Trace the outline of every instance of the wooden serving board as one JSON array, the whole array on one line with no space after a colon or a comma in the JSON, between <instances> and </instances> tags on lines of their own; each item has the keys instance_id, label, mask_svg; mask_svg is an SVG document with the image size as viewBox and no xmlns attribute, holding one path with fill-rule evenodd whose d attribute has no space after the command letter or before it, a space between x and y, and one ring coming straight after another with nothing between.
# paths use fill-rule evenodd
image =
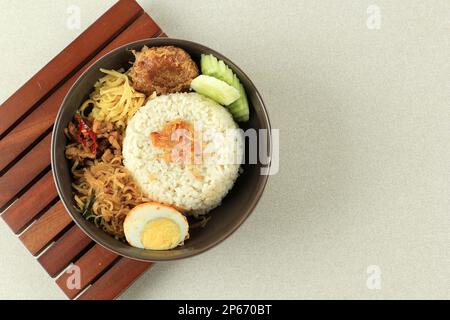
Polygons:
<instances>
[{"instance_id":1,"label":"wooden serving board","mask_svg":"<svg viewBox=\"0 0 450 320\"><path fill-rule=\"evenodd\" d=\"M114 299L146 271L152 264L132 260L118 256L95 243L76 226L64 208L58 196L53 179L50 164L50 150L51 132L56 115L64 97L77 78L96 60L114 48L139 39L166 36L159 27L141 7L133 0L120 0L0 106L0 211L3 219L10 227L50 276L56 278L56 283L70 299ZM67 280L73 275L73 264L80 268L80 287L72 290Z\"/></svg>"}]
</instances>

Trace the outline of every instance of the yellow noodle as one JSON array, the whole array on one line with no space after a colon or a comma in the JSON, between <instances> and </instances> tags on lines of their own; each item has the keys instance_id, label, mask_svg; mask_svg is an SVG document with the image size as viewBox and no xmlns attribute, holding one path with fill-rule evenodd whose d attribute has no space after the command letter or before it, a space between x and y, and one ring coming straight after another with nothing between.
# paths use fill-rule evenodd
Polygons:
<instances>
[{"instance_id":1,"label":"yellow noodle","mask_svg":"<svg viewBox=\"0 0 450 320\"><path fill-rule=\"evenodd\" d=\"M144 103L146 100L146 96L142 93L135 91L131 85L127 75L114 70L99 69L107 75L97 81L94 92L90 95L90 99L84 102L82 106L82 110L91 104L94 106L90 117L99 120L104 120L112 122L117 128L125 128L128 121L134 114Z\"/></svg>"}]
</instances>

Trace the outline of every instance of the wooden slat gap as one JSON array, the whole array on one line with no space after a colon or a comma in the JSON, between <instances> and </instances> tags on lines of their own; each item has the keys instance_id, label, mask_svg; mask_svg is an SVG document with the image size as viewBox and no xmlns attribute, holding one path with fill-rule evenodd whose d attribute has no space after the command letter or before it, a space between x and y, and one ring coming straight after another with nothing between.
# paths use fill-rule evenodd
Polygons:
<instances>
[{"instance_id":1,"label":"wooden slat gap","mask_svg":"<svg viewBox=\"0 0 450 320\"><path fill-rule=\"evenodd\" d=\"M0 217L2 217L4 213L8 211L19 199L17 198L13 200L13 201L2 208L0 208Z\"/></svg>"},{"instance_id":2,"label":"wooden slat gap","mask_svg":"<svg viewBox=\"0 0 450 320\"><path fill-rule=\"evenodd\" d=\"M79 296L83 294L85 290L98 280L101 277L119 261L121 257L104 248L97 244L96 244L78 260L67 267L64 271L60 273L55 281L62 291L71 299L75 299ZM75 293L62 286L62 281L66 280L65 273L69 270L71 266L78 265L81 269L81 274L82 280L86 275L85 271L87 261L91 262L92 256L93 251L97 251L100 250L106 252L111 256L112 260L108 263L102 266L98 267L103 269L98 272L95 276L90 279L85 280L80 282L82 287L80 291ZM92 270L93 267L95 271L95 266L91 267L88 267ZM104 253L100 252L101 256ZM99 260L95 261L99 263Z\"/></svg>"},{"instance_id":3,"label":"wooden slat gap","mask_svg":"<svg viewBox=\"0 0 450 320\"><path fill-rule=\"evenodd\" d=\"M34 223L38 220L53 206L59 201L59 196L57 196L48 204L42 209L28 222L19 229L13 231L18 237L22 236Z\"/></svg>"},{"instance_id":4,"label":"wooden slat gap","mask_svg":"<svg viewBox=\"0 0 450 320\"><path fill-rule=\"evenodd\" d=\"M53 128L53 124L51 127L46 130L41 134L29 145L23 150L13 159L0 171L0 178L17 162L27 154L32 149L48 135L52 133Z\"/></svg>"},{"instance_id":5,"label":"wooden slat gap","mask_svg":"<svg viewBox=\"0 0 450 320\"><path fill-rule=\"evenodd\" d=\"M44 270L48 273L50 277L54 278L58 278L62 273L66 271L69 266L74 263L95 245L95 242L92 241L78 253L69 261L65 263L61 270L56 271L58 272L51 273L43 266ZM51 243L40 254L37 258L38 261L55 246L58 242L64 235L63 233L60 238L60 239ZM75 225L70 226L73 228L74 226ZM67 232L66 230L65 233Z\"/></svg>"},{"instance_id":6,"label":"wooden slat gap","mask_svg":"<svg viewBox=\"0 0 450 320\"><path fill-rule=\"evenodd\" d=\"M53 179L53 175L51 171L48 171L45 175L30 188L18 199L3 212L1 217L10 227L15 233L21 232L24 226L28 225L30 221L34 220L40 214L42 210L45 210L47 206L57 200L58 194ZM44 194L41 190L45 190Z\"/></svg>"},{"instance_id":7,"label":"wooden slat gap","mask_svg":"<svg viewBox=\"0 0 450 320\"><path fill-rule=\"evenodd\" d=\"M97 281L93 283L89 290L87 290L76 299L78 300L98 300L113 299L117 297L136 281L143 273L153 266L153 263L139 261L121 257L114 266L113 266L101 277Z\"/></svg>"},{"instance_id":8,"label":"wooden slat gap","mask_svg":"<svg viewBox=\"0 0 450 320\"><path fill-rule=\"evenodd\" d=\"M30 252L33 256L38 257L42 253L54 243L55 243L69 230L74 226L74 222L71 222L58 233L54 236L52 240L51 240L46 244L39 250L36 253Z\"/></svg>"},{"instance_id":9,"label":"wooden slat gap","mask_svg":"<svg viewBox=\"0 0 450 320\"><path fill-rule=\"evenodd\" d=\"M36 176L8 201L2 206L0 208L0 212L3 212L18 199L33 185L40 179L48 172L52 169L50 164Z\"/></svg>"},{"instance_id":10,"label":"wooden slat gap","mask_svg":"<svg viewBox=\"0 0 450 320\"><path fill-rule=\"evenodd\" d=\"M37 256L35 256L35 257L38 261L40 257L46 254L46 252L52 248L53 246L59 239L56 240L51 242L40 252L39 252ZM63 236L62 234L61 237Z\"/></svg>"},{"instance_id":11,"label":"wooden slat gap","mask_svg":"<svg viewBox=\"0 0 450 320\"><path fill-rule=\"evenodd\" d=\"M51 277L55 277L71 263L76 261L95 244L84 232L75 225L73 225L59 240L52 244L47 251L39 256L38 261Z\"/></svg>"},{"instance_id":12,"label":"wooden slat gap","mask_svg":"<svg viewBox=\"0 0 450 320\"><path fill-rule=\"evenodd\" d=\"M119 262L122 257L121 256L117 256L106 268L95 277L92 280L90 284L91 286L94 283L106 273Z\"/></svg>"}]
</instances>

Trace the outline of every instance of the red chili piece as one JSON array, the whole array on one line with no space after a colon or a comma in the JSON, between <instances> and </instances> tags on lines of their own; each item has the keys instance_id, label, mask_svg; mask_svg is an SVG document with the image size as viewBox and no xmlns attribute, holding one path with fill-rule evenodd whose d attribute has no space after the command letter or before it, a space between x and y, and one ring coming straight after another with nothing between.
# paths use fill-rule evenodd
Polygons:
<instances>
[{"instance_id":1,"label":"red chili piece","mask_svg":"<svg viewBox=\"0 0 450 320\"><path fill-rule=\"evenodd\" d=\"M96 154L97 146L97 142L95 133L93 131L88 125L82 118L79 114L75 114L75 119L78 123L78 128L77 139L79 143L83 144L83 146L87 146L87 142L89 138L92 140L92 144L90 148L91 152L95 154Z\"/></svg>"}]
</instances>

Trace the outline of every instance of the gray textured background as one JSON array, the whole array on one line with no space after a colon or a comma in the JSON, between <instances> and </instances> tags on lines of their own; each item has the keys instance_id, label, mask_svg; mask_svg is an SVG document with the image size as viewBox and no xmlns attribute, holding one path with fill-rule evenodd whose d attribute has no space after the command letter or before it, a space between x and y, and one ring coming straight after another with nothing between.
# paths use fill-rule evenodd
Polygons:
<instances>
[{"instance_id":1,"label":"gray textured background","mask_svg":"<svg viewBox=\"0 0 450 320\"><path fill-rule=\"evenodd\" d=\"M254 213L234 235L218 247L202 255L180 262L158 264L134 284L121 298L450 298L449 140L449 58L450 2L446 0L255 1L223 1L141 0L140 3L169 35L196 41L222 52L245 70L263 95L274 127L281 129L280 172L271 178L263 198ZM0 60L2 64L0 103L9 96L107 9L114 1L73 0L69 1L0 1ZM3 222L0 222L0 298L65 298L61 292ZM81 31L66 28L66 9L69 4L80 5L82 15ZM372 4L379 5L382 16L381 30L368 30L366 9ZM381 269L381 290L371 290L366 287L367 268L375 264Z\"/></svg>"}]
</instances>

